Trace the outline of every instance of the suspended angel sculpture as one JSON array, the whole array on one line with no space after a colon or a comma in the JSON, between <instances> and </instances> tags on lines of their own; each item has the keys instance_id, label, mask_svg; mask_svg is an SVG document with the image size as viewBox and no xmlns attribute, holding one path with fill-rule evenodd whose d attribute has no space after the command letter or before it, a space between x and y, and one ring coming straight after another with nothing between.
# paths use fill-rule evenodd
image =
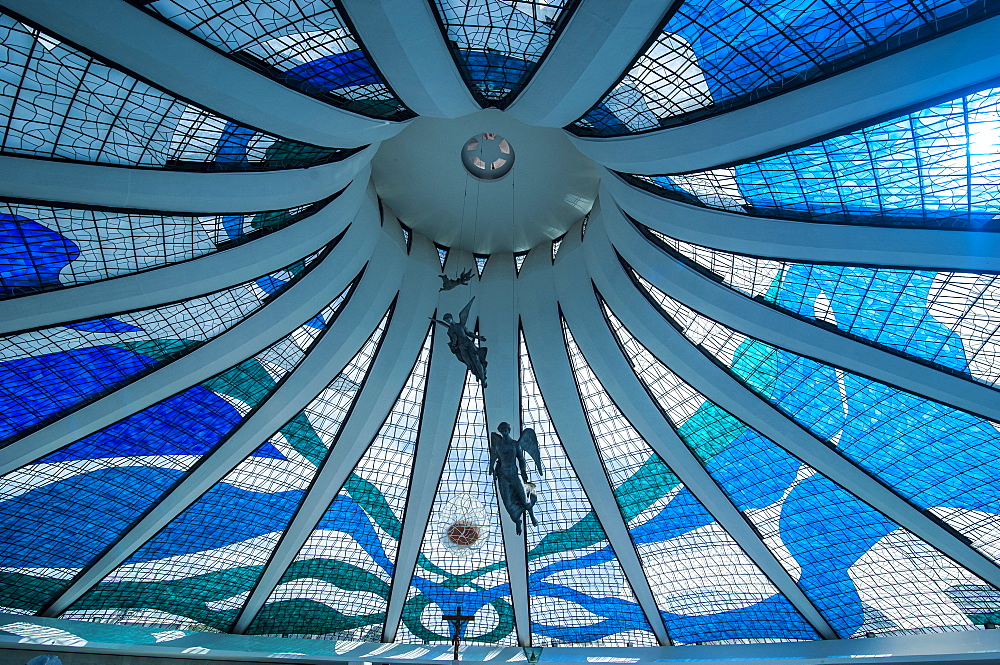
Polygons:
<instances>
[{"instance_id":1,"label":"suspended angel sculpture","mask_svg":"<svg viewBox=\"0 0 1000 665\"><path fill-rule=\"evenodd\" d=\"M446 274L440 274L439 276L444 283L438 292L451 290L460 285L468 285L473 275L472 269L468 269L462 272L457 278L453 279L449 278Z\"/></svg>"},{"instance_id":2,"label":"suspended angel sculpture","mask_svg":"<svg viewBox=\"0 0 1000 665\"><path fill-rule=\"evenodd\" d=\"M475 297L473 297L459 314L459 322L454 321L452 314L448 313L444 314L443 320L431 319L447 327L449 340L448 345L450 350L473 374L480 382L483 388L487 387L486 373L487 359L486 361L487 347L477 346L475 340L486 342L486 337L468 331L466 326L470 310Z\"/></svg>"},{"instance_id":3,"label":"suspended angel sculpture","mask_svg":"<svg viewBox=\"0 0 1000 665\"><path fill-rule=\"evenodd\" d=\"M511 518L515 522L517 535L522 534L522 526L527 527L527 518L530 517L533 525L537 526L538 522L533 513L533 508L537 501L536 486L530 482L526 466L525 452L532 458L539 475L544 475L538 441L534 429L526 428L522 430L519 439L515 440L510 436L511 426L503 421L498 427L499 434L495 432L491 433L489 450L490 458L488 470L490 474L495 476L498 494Z\"/></svg>"}]
</instances>

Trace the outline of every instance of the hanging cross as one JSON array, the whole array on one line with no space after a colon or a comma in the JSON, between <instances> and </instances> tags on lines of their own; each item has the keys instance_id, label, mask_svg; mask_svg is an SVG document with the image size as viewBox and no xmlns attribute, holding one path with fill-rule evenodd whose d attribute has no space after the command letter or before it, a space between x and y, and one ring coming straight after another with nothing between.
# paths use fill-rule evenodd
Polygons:
<instances>
[{"instance_id":1,"label":"hanging cross","mask_svg":"<svg viewBox=\"0 0 1000 665\"><path fill-rule=\"evenodd\" d=\"M442 615L442 619L451 623L453 630L452 642L454 649L453 660L459 660L459 646L463 627L466 623L470 623L474 621L474 615L463 615L461 606L457 606L455 614L451 615Z\"/></svg>"}]
</instances>

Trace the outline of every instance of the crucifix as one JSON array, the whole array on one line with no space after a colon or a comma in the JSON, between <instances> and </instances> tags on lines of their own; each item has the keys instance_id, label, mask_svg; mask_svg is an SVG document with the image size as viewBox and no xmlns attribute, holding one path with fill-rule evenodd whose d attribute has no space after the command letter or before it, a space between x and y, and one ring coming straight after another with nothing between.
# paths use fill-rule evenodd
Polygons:
<instances>
[{"instance_id":1,"label":"crucifix","mask_svg":"<svg viewBox=\"0 0 1000 665\"><path fill-rule=\"evenodd\" d=\"M455 614L451 615L442 615L442 619L451 623L453 630L452 642L454 649L453 660L459 660L459 648L462 631L466 623L470 623L474 621L474 615L463 615L461 606L457 606Z\"/></svg>"}]
</instances>

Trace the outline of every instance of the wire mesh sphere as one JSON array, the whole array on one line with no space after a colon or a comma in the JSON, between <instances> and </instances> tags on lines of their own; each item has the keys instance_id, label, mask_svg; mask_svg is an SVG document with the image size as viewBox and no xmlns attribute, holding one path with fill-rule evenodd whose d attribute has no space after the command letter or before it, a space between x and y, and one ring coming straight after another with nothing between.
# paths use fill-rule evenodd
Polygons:
<instances>
[{"instance_id":1,"label":"wire mesh sphere","mask_svg":"<svg viewBox=\"0 0 1000 665\"><path fill-rule=\"evenodd\" d=\"M472 494L463 494L452 497L446 504L439 515L439 542L452 553L459 556L465 556L483 547L487 541L490 533L489 522L489 515L483 503Z\"/></svg>"}]
</instances>

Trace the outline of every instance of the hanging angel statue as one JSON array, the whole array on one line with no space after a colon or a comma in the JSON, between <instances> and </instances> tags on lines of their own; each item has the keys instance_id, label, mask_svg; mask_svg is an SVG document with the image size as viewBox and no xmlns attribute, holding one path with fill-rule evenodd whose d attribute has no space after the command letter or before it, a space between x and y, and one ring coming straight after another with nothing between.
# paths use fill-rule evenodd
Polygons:
<instances>
[{"instance_id":1,"label":"hanging angel statue","mask_svg":"<svg viewBox=\"0 0 1000 665\"><path fill-rule=\"evenodd\" d=\"M503 421L498 427L499 433L491 432L489 449L490 455L488 472L495 476L497 491L509 515L516 525L516 533L520 536L529 516L533 525L537 526L538 522L533 513L533 508L537 501L536 486L530 482L526 466L525 452L531 457L539 474L544 475L537 437L533 428L522 429L519 439L515 440L510 436L511 426Z\"/></svg>"},{"instance_id":2,"label":"hanging angel statue","mask_svg":"<svg viewBox=\"0 0 1000 665\"><path fill-rule=\"evenodd\" d=\"M458 286L464 285L468 285L473 275L472 269L470 268L462 272L454 279L450 278L445 274L440 274L439 276L444 283L438 292L451 290Z\"/></svg>"},{"instance_id":3,"label":"hanging angel statue","mask_svg":"<svg viewBox=\"0 0 1000 665\"><path fill-rule=\"evenodd\" d=\"M446 327L449 340L448 345L450 350L477 378L485 390L487 386L486 373L487 359L486 361L487 347L476 345L475 340L486 342L486 337L468 331L466 327L470 310L475 297L473 297L459 314L459 321L455 322L451 313L444 314L443 320L431 319Z\"/></svg>"}]
</instances>

